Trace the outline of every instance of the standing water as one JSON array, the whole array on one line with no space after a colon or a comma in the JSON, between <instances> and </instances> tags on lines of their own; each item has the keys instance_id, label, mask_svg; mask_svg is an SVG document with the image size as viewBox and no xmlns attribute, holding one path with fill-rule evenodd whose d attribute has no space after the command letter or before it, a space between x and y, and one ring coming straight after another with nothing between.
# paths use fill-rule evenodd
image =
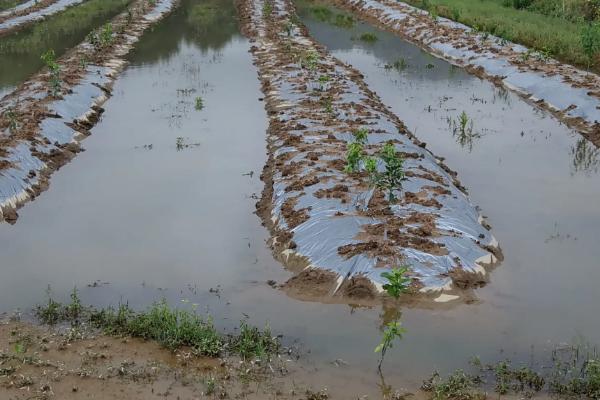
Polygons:
<instances>
[{"instance_id":1,"label":"standing water","mask_svg":"<svg viewBox=\"0 0 600 400\"><path fill-rule=\"evenodd\" d=\"M216 324L228 330L248 314L255 326L269 322L273 331L300 341L318 367L315 386L325 385L350 394L368 394L377 389L376 354L382 323L398 310L300 302L267 285L266 280L285 281L290 275L274 260L265 244L268 234L252 211L264 184L258 179L265 161L266 117L248 43L237 31L232 1L183 1L179 8L142 39L130 59L131 64L116 83L104 115L84 144L86 151L52 177L50 189L21 210L17 225L1 224L2 277L0 284L1 310L28 309L41 302L48 284L57 299L64 300L73 287L79 288L84 303L104 306L126 301L141 309L162 298L174 305L189 301L214 316ZM448 310L401 309L406 335L388 354L385 366L388 383L398 386L417 383L436 369L443 372L462 366L474 354L489 362L504 357L524 359L557 343L581 336L600 343L600 322L596 317L599 248L594 246L600 223L593 201L599 197L596 150L553 119L515 97L426 54L395 37L359 24L350 30L334 27L303 14L312 34L340 58L364 72L367 81L420 138L454 170L490 220L507 259L491 275L491 284L477 292L480 301ZM453 133L452 122L464 111L474 127L467 138ZM351 40L365 31L375 32L380 39L372 45ZM403 56L407 67L385 69Z\"/></svg>"}]
</instances>

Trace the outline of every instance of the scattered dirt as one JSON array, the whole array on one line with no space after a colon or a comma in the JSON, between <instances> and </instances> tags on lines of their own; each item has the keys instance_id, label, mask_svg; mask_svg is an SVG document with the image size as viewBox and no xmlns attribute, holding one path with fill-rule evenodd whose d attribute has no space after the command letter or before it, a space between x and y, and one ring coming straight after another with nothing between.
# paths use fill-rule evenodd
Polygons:
<instances>
[{"instance_id":1,"label":"scattered dirt","mask_svg":"<svg viewBox=\"0 0 600 400\"><path fill-rule=\"evenodd\" d=\"M273 359L268 363L242 362L238 359L229 357L216 359L194 356L189 348L173 352L166 350L154 342L128 338L111 337L88 332L84 330L63 328L59 330L35 326L24 322L0 322L0 397L13 400L40 399L121 399L125 400L221 398L240 399L307 399L313 388L302 384L302 379L308 376L290 359Z\"/></svg>"}]
</instances>

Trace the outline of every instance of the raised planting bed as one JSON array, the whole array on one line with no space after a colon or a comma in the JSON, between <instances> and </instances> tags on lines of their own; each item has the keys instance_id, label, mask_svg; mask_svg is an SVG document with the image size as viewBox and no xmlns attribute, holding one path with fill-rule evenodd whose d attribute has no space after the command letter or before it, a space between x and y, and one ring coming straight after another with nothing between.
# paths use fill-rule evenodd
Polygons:
<instances>
[{"instance_id":1,"label":"raised planting bed","mask_svg":"<svg viewBox=\"0 0 600 400\"><path fill-rule=\"evenodd\" d=\"M261 81L270 122L268 133L269 160L262 177L267 185L257 210L271 231L274 254L296 274L282 286L294 297L324 301L378 301L388 280L381 275L403 265L408 267L412 295L404 297L407 301L425 304L465 300L471 295L471 289L487 282L487 269L502 257L498 244L475 206L470 203L455 174L411 134L402 123L365 84L360 73L333 57L311 39L299 22L289 1L247 1L239 2L243 30L254 42L252 50ZM393 184L389 171L399 163L404 179Z\"/></svg>"},{"instance_id":2,"label":"raised planting bed","mask_svg":"<svg viewBox=\"0 0 600 400\"><path fill-rule=\"evenodd\" d=\"M52 51L45 54L47 68L30 79L0 101L0 219L15 223L17 216L16 209L26 202L34 198L48 186L49 176L81 151L80 141L90 134L91 127L95 124L103 110L101 106L110 95L112 84L126 63L125 57L145 31L169 12L176 5L176 0L135 0L127 11L120 14L109 23L89 35L87 40L70 51L62 58L54 60Z\"/></svg>"},{"instance_id":3,"label":"raised planting bed","mask_svg":"<svg viewBox=\"0 0 600 400\"><path fill-rule=\"evenodd\" d=\"M596 145L600 147L600 76L554 60L547 54L527 48L484 32L479 32L467 26L442 17L432 16L427 12L402 2L395 2L387 0L330 0L333 4L350 11L379 27L388 30L417 45L434 55L466 69L470 72L520 94L523 98L552 113Z\"/></svg>"}]
</instances>

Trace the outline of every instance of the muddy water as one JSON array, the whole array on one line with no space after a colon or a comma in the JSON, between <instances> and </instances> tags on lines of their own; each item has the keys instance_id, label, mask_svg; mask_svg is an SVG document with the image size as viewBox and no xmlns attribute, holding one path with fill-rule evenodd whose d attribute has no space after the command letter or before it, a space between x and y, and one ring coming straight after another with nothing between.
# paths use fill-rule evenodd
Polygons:
<instances>
[{"instance_id":1,"label":"muddy water","mask_svg":"<svg viewBox=\"0 0 600 400\"><path fill-rule=\"evenodd\" d=\"M229 329L247 315L257 325L268 322L274 331L300 341L318 375L310 377L316 387L328 386L333 393L372 394L378 392L374 348L379 340L379 328L396 310L367 309L296 301L265 284L270 278L282 283L289 275L272 258L264 243L268 234L252 211L263 186L258 177L264 163L266 116L248 49L250 44L237 33L231 2L188 1L143 38L105 107L107 111L84 144L86 151L52 177L50 189L20 211L17 225L0 224L0 309L26 309L42 301L48 284L59 299L66 299L70 290L77 285L86 304L106 305L126 301L139 308L163 297L174 304L194 303L215 316L219 326ZM593 207L600 191L591 148L582 152L577 136L510 94L496 92L493 87L426 55L391 36L378 33L380 41L370 46L349 39L367 27L359 26L356 31L335 28L307 18L311 32L337 55L363 71L370 85L437 154L446 156L449 166L458 171L474 202L488 215L507 258L492 275L492 284L479 291L480 302L447 310L401 310L407 334L389 353L385 364L386 382L395 386L413 386L435 369L442 371L464 366L473 354L490 361L506 357L528 360L533 345L536 355L554 343L580 337L600 343L595 282L599 282L598 213ZM455 118L463 109L474 118L474 131L483 134L469 146L452 135L445 117ZM381 68L402 54L411 66L401 73ZM202 96L204 109L195 111L195 97Z\"/></svg>"},{"instance_id":2,"label":"muddy water","mask_svg":"<svg viewBox=\"0 0 600 400\"><path fill-rule=\"evenodd\" d=\"M49 49L53 49L59 58L65 51L82 41L91 30L95 29L123 10L131 0L90 0L83 4L72 7L66 11L50 17L45 20L32 25L16 33L3 38L0 42L0 98L8 93L17 85L39 70L43 65L40 56Z\"/></svg>"}]
</instances>

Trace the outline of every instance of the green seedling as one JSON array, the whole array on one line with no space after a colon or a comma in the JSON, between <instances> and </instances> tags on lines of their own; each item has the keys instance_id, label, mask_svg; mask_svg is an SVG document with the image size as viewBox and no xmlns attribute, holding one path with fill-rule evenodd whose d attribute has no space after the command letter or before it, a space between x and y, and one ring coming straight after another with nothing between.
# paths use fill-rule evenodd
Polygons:
<instances>
[{"instance_id":1,"label":"green seedling","mask_svg":"<svg viewBox=\"0 0 600 400\"><path fill-rule=\"evenodd\" d=\"M8 121L8 126L9 132L14 134L18 129L18 123L16 114L13 108L9 107L4 114L4 115Z\"/></svg>"},{"instance_id":2,"label":"green seedling","mask_svg":"<svg viewBox=\"0 0 600 400\"><path fill-rule=\"evenodd\" d=\"M334 111L331 97L324 97L322 101L325 112L332 115L334 114Z\"/></svg>"},{"instance_id":3,"label":"green seedling","mask_svg":"<svg viewBox=\"0 0 600 400\"><path fill-rule=\"evenodd\" d=\"M367 143L368 133L368 129L363 127L364 128L360 128L353 132L354 140L357 143L361 143L359 144L364 145Z\"/></svg>"},{"instance_id":4,"label":"green seedling","mask_svg":"<svg viewBox=\"0 0 600 400\"><path fill-rule=\"evenodd\" d=\"M204 380L205 389L205 393L204 394L209 396L215 393L216 385L216 381L213 377L209 377Z\"/></svg>"},{"instance_id":5,"label":"green seedling","mask_svg":"<svg viewBox=\"0 0 600 400\"><path fill-rule=\"evenodd\" d=\"M111 23L107 23L101 28L100 35L100 42L103 47L110 45L113 41L113 32L112 25Z\"/></svg>"},{"instance_id":6,"label":"green seedling","mask_svg":"<svg viewBox=\"0 0 600 400\"><path fill-rule=\"evenodd\" d=\"M467 129L469 124L469 120L468 116L464 110L459 116L457 119L460 131L464 133Z\"/></svg>"},{"instance_id":7,"label":"green seedling","mask_svg":"<svg viewBox=\"0 0 600 400\"><path fill-rule=\"evenodd\" d=\"M399 268L395 267L389 272L385 272L380 275L388 281L388 283L383 285L383 289L386 290L387 294L396 299L398 299L402 293L407 293L410 289L410 284L412 280L407 274L409 270L407 266L403 266Z\"/></svg>"},{"instance_id":8,"label":"green seedling","mask_svg":"<svg viewBox=\"0 0 600 400\"><path fill-rule=\"evenodd\" d=\"M428 69L432 69L436 66L434 65L435 64L429 63L425 65L425 68Z\"/></svg>"},{"instance_id":9,"label":"green seedling","mask_svg":"<svg viewBox=\"0 0 600 400\"><path fill-rule=\"evenodd\" d=\"M195 109L198 111L202 110L204 107L204 105L202 97L196 97L195 102Z\"/></svg>"},{"instance_id":10,"label":"green seedling","mask_svg":"<svg viewBox=\"0 0 600 400\"><path fill-rule=\"evenodd\" d=\"M311 71L315 71L317 67L319 62L319 53L314 50L308 50L300 59L300 64L301 68L305 68Z\"/></svg>"},{"instance_id":11,"label":"green seedling","mask_svg":"<svg viewBox=\"0 0 600 400\"><path fill-rule=\"evenodd\" d=\"M41 57L41 59L50 72L49 86L52 96L57 97L60 92L61 88L60 73L60 65L56 62L56 58L54 50L50 49L44 53Z\"/></svg>"},{"instance_id":12,"label":"green seedling","mask_svg":"<svg viewBox=\"0 0 600 400\"><path fill-rule=\"evenodd\" d=\"M404 178L403 164L404 160L396 149L392 143L387 143L379 155L385 166L385 172L371 171L370 179L374 186L380 189L388 192L388 201L393 204L396 200L394 190L402 188L402 181Z\"/></svg>"},{"instance_id":13,"label":"green seedling","mask_svg":"<svg viewBox=\"0 0 600 400\"><path fill-rule=\"evenodd\" d=\"M345 172L350 173L356 172L359 170L359 166L360 162L363 157L363 144L356 142L352 142L347 145L347 150L346 159L347 163L344 170Z\"/></svg>"},{"instance_id":14,"label":"green seedling","mask_svg":"<svg viewBox=\"0 0 600 400\"><path fill-rule=\"evenodd\" d=\"M348 29L353 27L355 22L353 17L349 15L339 14L337 14L333 23L335 26Z\"/></svg>"},{"instance_id":15,"label":"green seedling","mask_svg":"<svg viewBox=\"0 0 600 400\"><path fill-rule=\"evenodd\" d=\"M395 320L388 323L383 333L382 339L379 345L375 349L375 353L381 353L381 355L378 367L381 371L381 366L384 360L386 354L389 349L393 347L393 342L397 339L401 339L403 335L406 331L401 325L400 321Z\"/></svg>"}]
</instances>

